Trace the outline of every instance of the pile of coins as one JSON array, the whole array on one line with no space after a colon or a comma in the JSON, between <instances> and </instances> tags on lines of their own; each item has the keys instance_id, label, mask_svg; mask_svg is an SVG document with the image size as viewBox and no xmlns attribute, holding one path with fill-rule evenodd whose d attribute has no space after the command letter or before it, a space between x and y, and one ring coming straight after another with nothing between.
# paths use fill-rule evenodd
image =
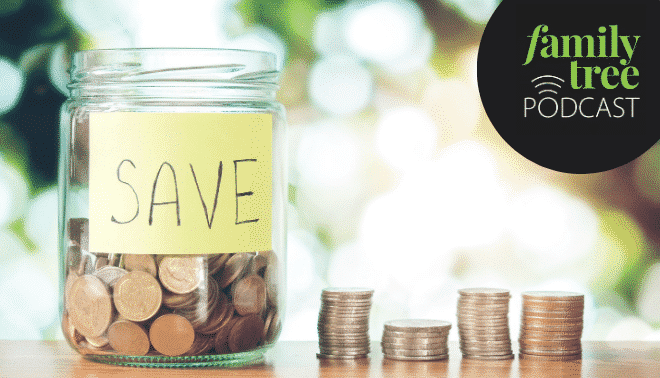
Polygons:
<instances>
[{"instance_id":1,"label":"pile of coins","mask_svg":"<svg viewBox=\"0 0 660 378\"><path fill-rule=\"evenodd\" d=\"M528 359L561 360L575 360L581 358L581 339L583 326L584 294L568 292L536 291L522 293L523 304L521 322L521 328L519 341L520 347L520 357Z\"/></svg>"},{"instance_id":2,"label":"pile of coins","mask_svg":"<svg viewBox=\"0 0 660 378\"><path fill-rule=\"evenodd\" d=\"M133 356L151 355L186 356L235 353L251 350L274 341L281 327L277 309L277 256L272 252L177 256L138 254L105 254L89 252L88 223L86 219L71 219L68 224L69 244L66 260L67 272L64 295L65 308L62 320L64 334L72 345L83 354L115 354Z\"/></svg>"},{"instance_id":3,"label":"pile of coins","mask_svg":"<svg viewBox=\"0 0 660 378\"><path fill-rule=\"evenodd\" d=\"M457 308L458 326L460 341L460 348L464 357L469 358L495 360L513 358L508 321L509 301L510 295L508 290L487 288L471 288L458 290L460 295Z\"/></svg>"},{"instance_id":4,"label":"pile of coins","mask_svg":"<svg viewBox=\"0 0 660 378\"><path fill-rule=\"evenodd\" d=\"M385 358L400 360L412 360L417 361L440 360L448 358L448 349L447 342L448 334L451 328L451 323L438 320L414 319L403 319L385 322L381 343L383 353Z\"/></svg>"},{"instance_id":5,"label":"pile of coins","mask_svg":"<svg viewBox=\"0 0 660 378\"><path fill-rule=\"evenodd\" d=\"M369 326L369 316L372 300L373 290L364 288L327 288L323 290L321 298L322 302L318 320L319 349L318 358L350 359L366 357L370 351Z\"/></svg>"}]
</instances>

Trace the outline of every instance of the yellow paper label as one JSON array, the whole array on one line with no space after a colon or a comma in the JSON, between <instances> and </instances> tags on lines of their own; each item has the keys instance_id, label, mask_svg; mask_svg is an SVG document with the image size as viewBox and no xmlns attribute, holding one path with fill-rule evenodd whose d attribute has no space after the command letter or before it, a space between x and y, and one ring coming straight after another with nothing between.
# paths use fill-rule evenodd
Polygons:
<instances>
[{"instance_id":1,"label":"yellow paper label","mask_svg":"<svg viewBox=\"0 0 660 378\"><path fill-rule=\"evenodd\" d=\"M272 211L272 116L267 114L157 113L112 112L90 114L89 218L90 250L95 252L151 254L203 254L271 250Z\"/></svg>"}]
</instances>

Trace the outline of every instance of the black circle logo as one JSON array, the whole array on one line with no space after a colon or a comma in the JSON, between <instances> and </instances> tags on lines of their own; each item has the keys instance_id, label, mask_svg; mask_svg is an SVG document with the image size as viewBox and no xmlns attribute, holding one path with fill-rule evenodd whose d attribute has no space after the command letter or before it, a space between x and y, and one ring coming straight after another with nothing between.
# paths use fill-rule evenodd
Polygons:
<instances>
[{"instance_id":1,"label":"black circle logo","mask_svg":"<svg viewBox=\"0 0 660 378\"><path fill-rule=\"evenodd\" d=\"M609 170L628 163L642 154L660 139L660 125L655 116L660 106L660 59L660 30L655 20L660 13L660 0L609 1L595 0L573 0L569 2L558 0L527 1L521 0L503 0L487 24L479 50L477 68L479 90L485 110L493 125L505 141L520 154L541 166L565 173L593 173Z\"/></svg>"}]
</instances>

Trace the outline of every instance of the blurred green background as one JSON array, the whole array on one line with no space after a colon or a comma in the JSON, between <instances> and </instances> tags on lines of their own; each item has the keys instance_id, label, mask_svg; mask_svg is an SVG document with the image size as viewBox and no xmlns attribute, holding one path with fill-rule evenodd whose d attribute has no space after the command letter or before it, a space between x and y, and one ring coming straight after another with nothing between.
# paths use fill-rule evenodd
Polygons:
<instances>
[{"instance_id":1,"label":"blurred green background","mask_svg":"<svg viewBox=\"0 0 660 378\"><path fill-rule=\"evenodd\" d=\"M281 339L315 340L320 291L324 286L369 286L376 289L372 315L371 337L377 340L384 320L402 317L424 317L455 320L457 288L488 285L512 289L511 320L512 337L518 333L521 291L533 289L572 290L586 293L585 340L660 340L660 266L658 259L660 208L660 146L624 167L600 174L570 175L550 171L525 160L506 145L491 126L483 110L477 88L476 61L480 35L498 2L494 0L375 0L367 1L317 0L194 0L182 1L126 0L1 0L0 13L0 339L48 339L60 337L58 314L57 192L56 181L60 105L66 100L70 54L81 49L132 47L218 47L268 50L278 54L283 71L279 96L289 115L289 229L287 315Z\"/></svg>"}]
</instances>

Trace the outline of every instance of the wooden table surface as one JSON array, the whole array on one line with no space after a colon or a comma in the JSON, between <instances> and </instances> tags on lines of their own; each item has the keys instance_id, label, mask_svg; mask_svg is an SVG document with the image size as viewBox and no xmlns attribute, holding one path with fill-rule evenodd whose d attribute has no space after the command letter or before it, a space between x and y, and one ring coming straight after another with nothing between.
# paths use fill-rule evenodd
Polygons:
<instances>
[{"instance_id":1,"label":"wooden table surface","mask_svg":"<svg viewBox=\"0 0 660 378\"><path fill-rule=\"evenodd\" d=\"M358 360L320 360L315 357L319 346L314 342L280 342L268 352L264 364L236 369L161 369L120 367L98 363L86 360L73 351L65 342L19 341L0 340L0 377L80 377L91 378L114 377L225 377L318 377L322 378L345 377L513 377L623 377L627 378L646 377L660 377L660 343L642 342L583 342L583 359L576 362L544 362L515 359L507 361L485 361L462 359L456 342L450 342L450 359L445 361L423 362L396 361L383 359L378 342L373 342L369 358Z\"/></svg>"}]
</instances>

